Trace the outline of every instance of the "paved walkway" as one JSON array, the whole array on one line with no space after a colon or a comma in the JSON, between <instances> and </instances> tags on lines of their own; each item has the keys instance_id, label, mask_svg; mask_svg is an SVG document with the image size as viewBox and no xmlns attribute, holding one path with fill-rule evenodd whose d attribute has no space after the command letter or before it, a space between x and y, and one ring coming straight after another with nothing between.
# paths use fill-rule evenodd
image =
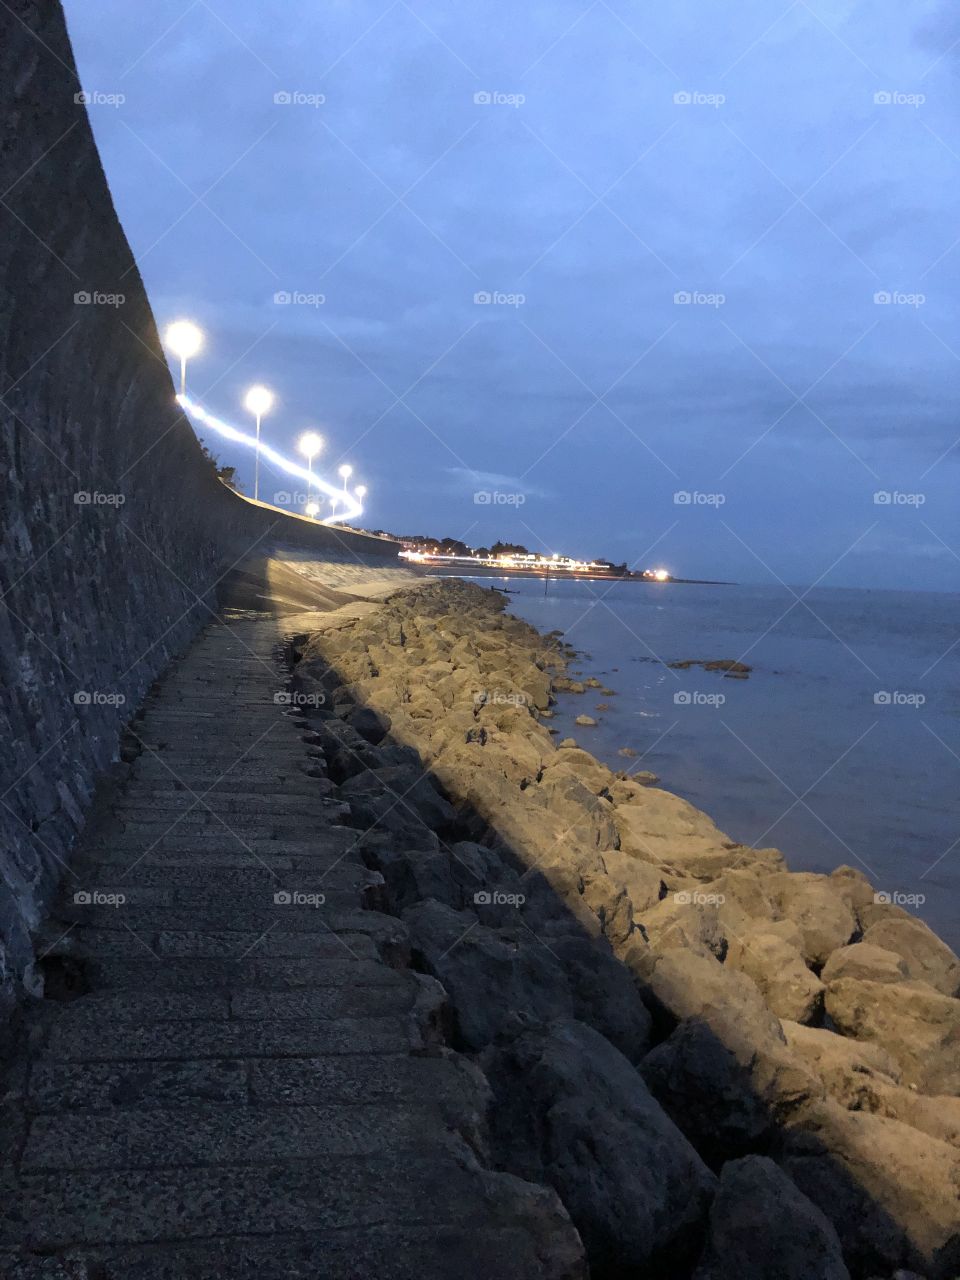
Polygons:
<instances>
[{"instance_id":1,"label":"paved walkway","mask_svg":"<svg viewBox=\"0 0 960 1280\"><path fill-rule=\"evenodd\" d=\"M551 1195L481 1167L468 1144L482 1100L467 1065L431 1044L437 986L403 968L404 940L399 922L374 910L377 888L354 848L357 832L338 823L344 811L291 715L274 700L287 681L279 663L284 620L241 613L209 628L163 683L134 727L144 746L130 777L84 840L48 930L47 995L27 1015L28 1042L6 1085L1 1199L0 1274L7 1280L172 1280L473 1277L572 1277L580 1274L568 1230L557 1222Z\"/></svg>"}]
</instances>

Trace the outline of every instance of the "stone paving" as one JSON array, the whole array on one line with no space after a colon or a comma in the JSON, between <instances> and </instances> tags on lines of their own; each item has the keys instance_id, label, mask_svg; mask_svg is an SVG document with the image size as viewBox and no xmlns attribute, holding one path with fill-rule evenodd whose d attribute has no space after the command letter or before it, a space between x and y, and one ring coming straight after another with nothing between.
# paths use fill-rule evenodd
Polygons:
<instances>
[{"instance_id":1,"label":"stone paving","mask_svg":"<svg viewBox=\"0 0 960 1280\"><path fill-rule=\"evenodd\" d=\"M154 693L133 728L142 745L128 781L110 797L88 830L38 948L45 997L30 1006L4 1092L0 1274L7 1280L212 1280L216 1278L437 1277L572 1278L583 1274L579 1241L553 1193L484 1167L481 1138L485 1085L474 1069L442 1045L437 1027L443 992L436 983L405 968L406 944L401 923L380 911L378 877L366 869L323 766L289 708L274 700L287 683L282 663L283 619L240 612L207 629Z\"/></svg>"}]
</instances>

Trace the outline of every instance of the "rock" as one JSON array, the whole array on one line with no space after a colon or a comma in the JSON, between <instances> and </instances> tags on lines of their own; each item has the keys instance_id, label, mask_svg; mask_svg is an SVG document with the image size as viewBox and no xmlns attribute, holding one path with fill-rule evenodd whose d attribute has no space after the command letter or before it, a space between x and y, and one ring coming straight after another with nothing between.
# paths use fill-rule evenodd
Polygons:
<instances>
[{"instance_id":1,"label":"rock","mask_svg":"<svg viewBox=\"0 0 960 1280\"><path fill-rule=\"evenodd\" d=\"M909 968L901 956L893 952L866 942L861 942L842 947L832 953L822 971L823 982L830 982L845 977L888 983L909 980L911 976Z\"/></svg>"},{"instance_id":2,"label":"rock","mask_svg":"<svg viewBox=\"0 0 960 1280\"><path fill-rule=\"evenodd\" d=\"M511 1042L485 1053L481 1063L494 1092L492 1125L498 1160L525 1178L547 1183L556 1190L584 1241L592 1270L599 1274L659 1274L664 1266L676 1270L695 1247L716 1181L691 1145L665 1115L627 1060L593 1030L577 1022L564 1021L524 1031Z\"/></svg>"},{"instance_id":3,"label":"rock","mask_svg":"<svg viewBox=\"0 0 960 1280\"><path fill-rule=\"evenodd\" d=\"M636 750L630 747L623 747L618 750L618 754L622 757L631 758L637 757L638 753Z\"/></svg>"},{"instance_id":4,"label":"rock","mask_svg":"<svg viewBox=\"0 0 960 1280\"><path fill-rule=\"evenodd\" d=\"M574 774L595 796L605 791L613 784L615 775L586 751L578 748L567 748L561 754L557 753L552 759L546 762L544 770L544 779L548 780L561 773Z\"/></svg>"},{"instance_id":5,"label":"rock","mask_svg":"<svg viewBox=\"0 0 960 1280\"><path fill-rule=\"evenodd\" d=\"M428 972L444 985L456 1014L458 1033L465 1047L477 1052L492 1042L509 1027L516 1013L534 1014L540 1019L579 1018L615 1040L629 1057L638 1061L647 1048L651 1020L626 972L599 945L583 937L544 943L523 926L492 928L481 923L475 911L456 911L430 900L407 909L402 916L410 931L414 954L420 956Z\"/></svg>"},{"instance_id":6,"label":"rock","mask_svg":"<svg viewBox=\"0 0 960 1280\"><path fill-rule=\"evenodd\" d=\"M825 996L826 1010L841 1034L880 1045L892 1055L902 1068L904 1083L927 1093L942 1093L954 1096L960 1095L960 1001L941 994L925 983L906 981L896 984L864 981L852 978L842 978L827 985Z\"/></svg>"},{"instance_id":7,"label":"rock","mask_svg":"<svg viewBox=\"0 0 960 1280\"><path fill-rule=\"evenodd\" d=\"M911 1089L900 1087L901 1073L899 1066L885 1050L876 1045L852 1040L828 1030L805 1027L783 1020L782 1025L790 1049L822 1078L829 1096L848 1110L875 1114L900 1121L941 1141L960 1147L960 1097L922 1095Z\"/></svg>"},{"instance_id":8,"label":"rock","mask_svg":"<svg viewBox=\"0 0 960 1280\"><path fill-rule=\"evenodd\" d=\"M811 873L783 873L769 877L764 887L774 900L780 916L796 923L803 937L804 960L818 969L825 963L831 952L849 942L857 928L857 920L850 906L830 877Z\"/></svg>"},{"instance_id":9,"label":"rock","mask_svg":"<svg viewBox=\"0 0 960 1280\"><path fill-rule=\"evenodd\" d=\"M384 712L378 712L368 706L355 706L346 717L346 722L365 740L375 746L380 744L391 728L390 717Z\"/></svg>"},{"instance_id":10,"label":"rock","mask_svg":"<svg viewBox=\"0 0 960 1280\"><path fill-rule=\"evenodd\" d=\"M571 737L568 737L561 740L558 744L558 748L562 749L569 748L576 748L577 744L575 739Z\"/></svg>"},{"instance_id":11,"label":"rock","mask_svg":"<svg viewBox=\"0 0 960 1280\"><path fill-rule=\"evenodd\" d=\"M896 1121L869 1114L846 1111L830 1100L808 1109L786 1136L781 1164L799 1187L828 1217L839 1234L847 1264L855 1275L887 1274L899 1266L917 1271L931 1280L952 1280L960 1266L960 1151ZM887 991L900 991L902 987L883 987Z\"/></svg>"},{"instance_id":12,"label":"rock","mask_svg":"<svg viewBox=\"0 0 960 1280\"><path fill-rule=\"evenodd\" d=\"M692 1280L815 1280L849 1280L839 1239L830 1221L772 1160L758 1155L752 1155L726 1163L721 1171L720 1184L710 1212L710 1224L706 1248Z\"/></svg>"},{"instance_id":13,"label":"rock","mask_svg":"<svg viewBox=\"0 0 960 1280\"><path fill-rule=\"evenodd\" d=\"M684 946L653 956L652 970L646 978L652 996L661 1010L677 1020L693 1017L700 1017L726 1045L748 1040L755 1049L775 1049L786 1043L778 1020L768 1008L754 982L744 974L724 967L711 954L695 954Z\"/></svg>"},{"instance_id":14,"label":"rock","mask_svg":"<svg viewBox=\"0 0 960 1280\"><path fill-rule=\"evenodd\" d=\"M914 980L926 982L945 995L954 996L960 994L960 958L921 921L908 916L904 918L889 918L872 923L864 934L863 941L895 953L905 961Z\"/></svg>"},{"instance_id":15,"label":"rock","mask_svg":"<svg viewBox=\"0 0 960 1280\"><path fill-rule=\"evenodd\" d=\"M602 688L602 682L594 677L590 677L583 682L586 688L598 689Z\"/></svg>"},{"instance_id":16,"label":"rock","mask_svg":"<svg viewBox=\"0 0 960 1280\"><path fill-rule=\"evenodd\" d=\"M585 686L582 682L573 680L565 676L555 676L552 682L552 686L555 691L558 691L581 694L585 692Z\"/></svg>"},{"instance_id":17,"label":"rock","mask_svg":"<svg viewBox=\"0 0 960 1280\"><path fill-rule=\"evenodd\" d=\"M807 967L799 950L775 933L766 931L762 924L755 929L731 937L725 963L730 967L739 969L753 979L770 1009L780 1018L787 1018L799 1023L813 1022L822 1011L824 985Z\"/></svg>"},{"instance_id":18,"label":"rock","mask_svg":"<svg viewBox=\"0 0 960 1280\"><path fill-rule=\"evenodd\" d=\"M773 1113L754 1088L749 1062L741 1063L732 1049L726 1047L714 1031L700 1018L690 1018L680 1023L670 1036L644 1058L639 1068L649 1089L671 1118L711 1166L767 1145L774 1128Z\"/></svg>"},{"instance_id":19,"label":"rock","mask_svg":"<svg viewBox=\"0 0 960 1280\"><path fill-rule=\"evenodd\" d=\"M705 671L722 671L727 673L742 674L748 674L754 669L749 665L738 661L727 659L721 660L713 660L702 663Z\"/></svg>"},{"instance_id":20,"label":"rock","mask_svg":"<svg viewBox=\"0 0 960 1280\"><path fill-rule=\"evenodd\" d=\"M778 871L784 861L777 851L752 850L730 841L706 815L679 797L655 787L636 789L630 803L616 805L615 818L622 846L625 850L665 868L704 879L713 879L733 865L763 865L767 871Z\"/></svg>"},{"instance_id":21,"label":"rock","mask_svg":"<svg viewBox=\"0 0 960 1280\"><path fill-rule=\"evenodd\" d=\"M596 726L598 722L595 718L585 714L580 714L575 719L575 723L580 726Z\"/></svg>"}]
</instances>

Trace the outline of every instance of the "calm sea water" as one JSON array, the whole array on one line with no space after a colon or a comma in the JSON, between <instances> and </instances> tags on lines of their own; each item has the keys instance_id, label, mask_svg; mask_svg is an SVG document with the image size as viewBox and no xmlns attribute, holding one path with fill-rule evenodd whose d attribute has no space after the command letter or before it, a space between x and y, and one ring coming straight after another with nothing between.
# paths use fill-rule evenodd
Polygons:
<instances>
[{"instance_id":1,"label":"calm sea water","mask_svg":"<svg viewBox=\"0 0 960 1280\"><path fill-rule=\"evenodd\" d=\"M708 812L725 832L740 842L781 848L792 870L828 871L843 862L861 868L881 892L914 896L903 903L960 950L960 598L930 593L816 589L800 605L786 589L562 581L523 579L476 579L512 590L510 609L542 630L562 629L569 643L591 655L571 664L616 691L616 695L561 695L554 725L616 769L650 769L665 786ZM676 659L741 659L754 668L748 680L733 680L697 667L679 671L664 665ZM596 728L574 726L573 718L584 711L600 720ZM618 755L622 746L639 752L633 760Z\"/></svg>"}]
</instances>

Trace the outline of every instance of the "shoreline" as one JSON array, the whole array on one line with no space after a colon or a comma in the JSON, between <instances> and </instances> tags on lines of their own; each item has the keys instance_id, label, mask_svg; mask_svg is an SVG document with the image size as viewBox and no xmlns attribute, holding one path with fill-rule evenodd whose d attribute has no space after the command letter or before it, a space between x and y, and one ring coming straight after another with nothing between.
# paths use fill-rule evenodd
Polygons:
<instances>
[{"instance_id":1,"label":"shoreline","mask_svg":"<svg viewBox=\"0 0 960 1280\"><path fill-rule=\"evenodd\" d=\"M407 925L422 968L443 984L452 1005L455 1046L476 1057L504 1108L511 1090L523 1094L531 1111L556 1106L559 1077L586 1111L607 1095L620 1144L638 1141L627 1120L642 1103L665 1148L690 1185L695 1221L686 1226L712 1256L724 1252L706 1206L729 1177L734 1195L749 1171L760 1210L793 1195L823 1219L821 1239L845 1259L830 1275L888 1275L899 1266L945 1280L960 1259L955 1186L960 1179L959 960L921 921L883 899L860 872L841 866L828 875L789 871L780 852L729 841L705 813L645 780L612 771L576 745L555 744L548 730L553 699L572 652L557 634L544 636L504 611L504 594L456 578L401 589L381 604L337 611L303 642L294 687L328 700L314 722L319 746L344 772L338 783L364 823L384 827L391 848L370 844L366 856ZM599 1265L608 1249L626 1250L638 1266L652 1263L640 1240L623 1241L623 1215L670 1193L626 1180L597 1154L582 1170L555 1171L535 1135L499 1134L500 1157L507 1169L533 1169L556 1188ZM413 808L431 813L429 841L395 801L409 779ZM553 1063L542 1093L526 1081L530 1062ZM787 1250L800 1246L771 1213L764 1224ZM364 759L362 770L344 763L347 745ZM669 1231L657 1246L677 1247ZM609 1054L627 1058L626 1075Z\"/></svg>"}]
</instances>

